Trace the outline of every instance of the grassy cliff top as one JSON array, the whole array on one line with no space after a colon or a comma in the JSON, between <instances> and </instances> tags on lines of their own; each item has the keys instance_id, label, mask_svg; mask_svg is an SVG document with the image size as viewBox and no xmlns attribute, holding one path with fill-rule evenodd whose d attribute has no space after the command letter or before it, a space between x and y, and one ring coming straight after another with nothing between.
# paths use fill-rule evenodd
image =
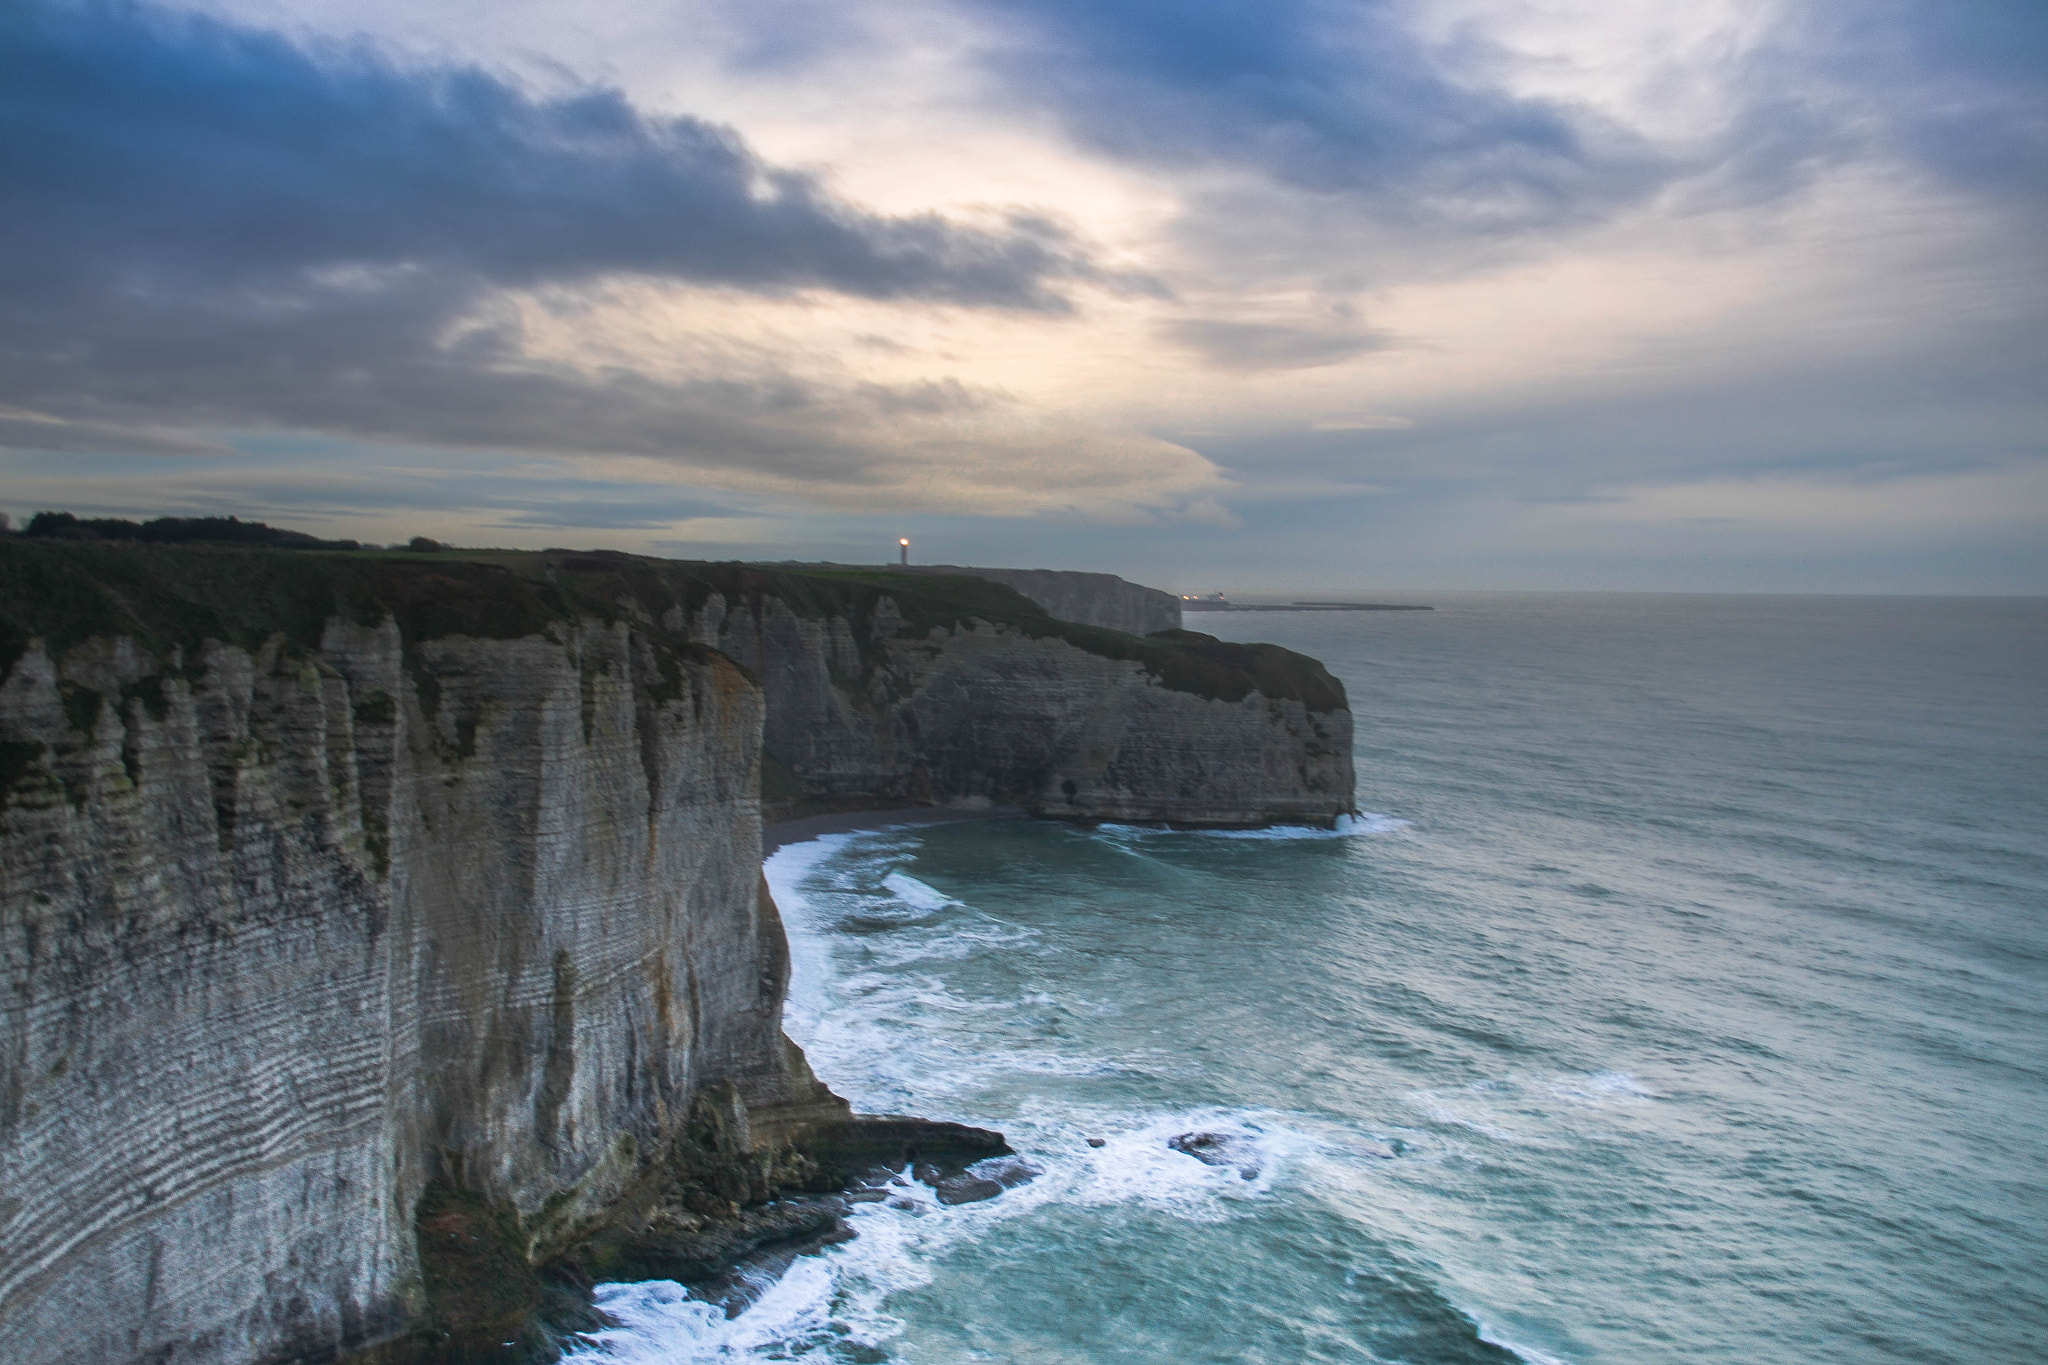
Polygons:
<instances>
[{"instance_id":1,"label":"grassy cliff top","mask_svg":"<svg viewBox=\"0 0 2048 1365\"><path fill-rule=\"evenodd\" d=\"M35 637L56 653L94 636L123 635L162 655L179 646L189 655L207 638L252 649L278 634L300 650L315 648L327 620L339 615L368 625L394 618L408 644L441 637L520 638L586 615L608 620L632 619L654 630L672 606L691 614L717 593L734 607L774 599L804 617L845 616L863 625L887 597L913 636L982 620L1036 638L1058 638L1099 656L1135 661L1172 689L1235 702L1252 693L1300 701L1316 712L1345 708L1344 690L1319 662L1272 645L1237 645L1185 630L1143 637L1055 620L1027 597L984 579L870 569L661 560L612 552L540 551L335 551L25 538L0 536L0 676ZM854 632L866 648L871 636L863 628Z\"/></svg>"}]
</instances>

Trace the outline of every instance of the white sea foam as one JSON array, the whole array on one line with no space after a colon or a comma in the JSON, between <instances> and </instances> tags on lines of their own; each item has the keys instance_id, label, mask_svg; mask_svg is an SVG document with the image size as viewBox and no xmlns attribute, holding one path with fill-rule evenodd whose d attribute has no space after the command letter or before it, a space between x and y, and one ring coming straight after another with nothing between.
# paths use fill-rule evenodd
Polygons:
<instances>
[{"instance_id":1,"label":"white sea foam","mask_svg":"<svg viewBox=\"0 0 2048 1365\"><path fill-rule=\"evenodd\" d=\"M1278 826L1259 829L1203 831L1210 837L1237 839L1272 840L1329 839L1394 833L1411 827L1410 821L1387 815L1367 812L1354 816L1347 815L1338 817L1335 827L1330 829L1305 826Z\"/></svg>"},{"instance_id":2,"label":"white sea foam","mask_svg":"<svg viewBox=\"0 0 2048 1365\"><path fill-rule=\"evenodd\" d=\"M799 883L818 871L821 866L843 851L859 835L851 833L827 834L807 841L785 845L764 861L764 872L779 903L784 895L794 895Z\"/></svg>"},{"instance_id":3,"label":"white sea foam","mask_svg":"<svg viewBox=\"0 0 2048 1365\"><path fill-rule=\"evenodd\" d=\"M828 1007L831 952L820 917L804 887L826 862L842 851L856 835L838 834L784 846L764 862L763 874L780 910L791 949L791 976L785 1004L784 1027L799 1044L809 1048Z\"/></svg>"},{"instance_id":4,"label":"white sea foam","mask_svg":"<svg viewBox=\"0 0 2048 1365\"><path fill-rule=\"evenodd\" d=\"M899 901L915 910L934 912L960 902L906 873L899 870L888 873L881 882Z\"/></svg>"},{"instance_id":5,"label":"white sea foam","mask_svg":"<svg viewBox=\"0 0 2048 1365\"><path fill-rule=\"evenodd\" d=\"M1006 924L988 917L975 917L957 921L937 929L921 928L917 931L896 936L885 943L870 943L867 947L877 965L897 966L920 961L951 961L963 959L990 948L1011 948L1039 937L1036 931Z\"/></svg>"},{"instance_id":6,"label":"white sea foam","mask_svg":"<svg viewBox=\"0 0 2048 1365\"><path fill-rule=\"evenodd\" d=\"M1558 1097L1582 1106L1599 1108L1618 1103L1625 1104L1659 1098L1659 1093L1645 1085L1629 1072L1607 1071L1588 1075L1569 1075L1556 1078L1549 1083L1550 1092Z\"/></svg>"},{"instance_id":7,"label":"white sea foam","mask_svg":"<svg viewBox=\"0 0 2048 1365\"><path fill-rule=\"evenodd\" d=\"M784 1025L827 1081L861 1109L883 1112L917 1108L951 1092L971 1090L988 1068L969 1037L950 1027L932 1027L934 1018L969 1018L1051 1006L1042 992L1019 999L976 999L957 994L943 979L917 968L994 952L1018 952L1037 940L1037 932L1006 923L946 896L901 868L902 848L876 836L843 834L783 848L768 860L766 871L789 937L793 965ZM1015 1070L1062 1075L1081 1071L1070 1059L1006 1049L1000 1060ZM880 931L849 936L838 931L853 906L862 921L879 921Z\"/></svg>"},{"instance_id":8,"label":"white sea foam","mask_svg":"<svg viewBox=\"0 0 2048 1365\"><path fill-rule=\"evenodd\" d=\"M759 1300L731 1320L717 1306L690 1298L684 1287L671 1281L599 1285L595 1293L596 1305L620 1326L587 1335L587 1344L568 1353L570 1358L598 1358L633 1365L738 1365L742 1362L824 1359L817 1347L840 1334L832 1330L831 1312L836 1284L832 1270L817 1260L802 1260L768 1288Z\"/></svg>"},{"instance_id":9,"label":"white sea foam","mask_svg":"<svg viewBox=\"0 0 2048 1365\"><path fill-rule=\"evenodd\" d=\"M1235 1205L1267 1195L1288 1167L1314 1146L1303 1134L1282 1125L1273 1114L1250 1111L1204 1110L1152 1118L1127 1131L1107 1133L1102 1148L1088 1148L1067 1199L1086 1206L1138 1202L1195 1221L1212 1221L1231 1216ZM1225 1164L1213 1165L1169 1145L1172 1139L1187 1134L1214 1134L1230 1144Z\"/></svg>"},{"instance_id":10,"label":"white sea foam","mask_svg":"<svg viewBox=\"0 0 2048 1365\"><path fill-rule=\"evenodd\" d=\"M1438 1124L1458 1127L1509 1144L1544 1146L1566 1139L1608 1139L1615 1135L1584 1128L1584 1111L1613 1111L1618 1115L1661 1096L1627 1071L1605 1071L1594 1073L1570 1073L1534 1078L1517 1076L1476 1082L1462 1087L1411 1092L1407 1099Z\"/></svg>"},{"instance_id":11,"label":"white sea foam","mask_svg":"<svg viewBox=\"0 0 2048 1365\"><path fill-rule=\"evenodd\" d=\"M1137 1203L1190 1221L1215 1222L1244 1213L1321 1147L1276 1113L1208 1108L1180 1113L1048 1114L1003 1125L1042 1174L990 1201L947 1208L923 1185L907 1181L888 1201L857 1205L850 1217L858 1237L800 1261L756 1303L731 1320L667 1282L603 1287L600 1305L622 1325L593 1339L610 1357L637 1365L827 1360L834 1342L878 1347L903 1329L887 1309L893 1297L931 1282L933 1265L947 1249L1050 1203L1091 1206ZM940 977L915 967L979 953L1016 951L1036 935L965 906L904 871L902 849L860 835L835 835L778 850L765 871L784 918L793 956L787 1025L823 1077L861 1109L916 1109L949 1092L969 1093L999 1072L1082 1076L1120 1069L1116 1059L1012 1046L991 1053L952 1028L932 1027L933 1017L966 1020L1004 1010L1043 1012L1087 1007L1035 992L1010 1000L964 999ZM1230 1162L1213 1166L1168 1145L1187 1133L1216 1133L1231 1142ZM878 905L910 911L878 933L844 934L834 929L857 904L864 916Z\"/></svg>"},{"instance_id":12,"label":"white sea foam","mask_svg":"<svg viewBox=\"0 0 2048 1365\"><path fill-rule=\"evenodd\" d=\"M886 1202L857 1205L849 1217L858 1237L796 1262L758 1301L729 1321L717 1306L690 1298L682 1286L666 1281L598 1286L597 1303L620 1326L596 1333L572 1356L625 1362L629 1365L742 1365L770 1361L828 1361L834 1343L876 1348L902 1331L902 1323L886 1309L890 1298L932 1282L932 1264L953 1244L983 1236L996 1224L1043 1205L1049 1190L1036 1182L1009 1191L996 1200L950 1208L939 1204L931 1188L905 1179Z\"/></svg>"},{"instance_id":13,"label":"white sea foam","mask_svg":"<svg viewBox=\"0 0 2048 1365\"><path fill-rule=\"evenodd\" d=\"M1224 829L1180 830L1160 827L1117 824L1105 824L1097 828L1099 833L1120 844L1126 840L1191 835L1206 838L1244 840L1318 840L1389 834L1410 828L1410 821L1379 813L1362 813L1356 816L1339 816L1333 828L1306 826L1274 826L1252 829Z\"/></svg>"},{"instance_id":14,"label":"white sea foam","mask_svg":"<svg viewBox=\"0 0 2048 1365\"><path fill-rule=\"evenodd\" d=\"M1471 1112L1466 1096L1472 1093L1469 1089L1459 1094L1440 1091L1418 1091L1411 1094L1408 1099L1433 1121L1443 1125L1460 1127L1498 1141L1519 1145L1531 1140L1522 1133L1499 1125Z\"/></svg>"},{"instance_id":15,"label":"white sea foam","mask_svg":"<svg viewBox=\"0 0 2048 1365\"><path fill-rule=\"evenodd\" d=\"M1509 1338L1492 1325L1482 1320L1475 1319L1479 1337L1483 1341L1509 1351L1528 1365L1571 1365L1562 1358L1517 1342Z\"/></svg>"}]
</instances>

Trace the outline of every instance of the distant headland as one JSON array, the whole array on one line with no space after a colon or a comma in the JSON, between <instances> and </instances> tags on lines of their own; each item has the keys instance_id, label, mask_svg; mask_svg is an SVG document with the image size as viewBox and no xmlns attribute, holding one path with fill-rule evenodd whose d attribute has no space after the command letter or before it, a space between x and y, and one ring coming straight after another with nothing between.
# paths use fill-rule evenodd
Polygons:
<instances>
[{"instance_id":1,"label":"distant headland","mask_svg":"<svg viewBox=\"0 0 2048 1365\"><path fill-rule=\"evenodd\" d=\"M1237 603L1227 600L1221 592L1207 596L1181 595L1180 605L1183 612L1305 612L1328 611L1434 611L1431 605L1317 601L1296 601L1288 603Z\"/></svg>"}]
</instances>

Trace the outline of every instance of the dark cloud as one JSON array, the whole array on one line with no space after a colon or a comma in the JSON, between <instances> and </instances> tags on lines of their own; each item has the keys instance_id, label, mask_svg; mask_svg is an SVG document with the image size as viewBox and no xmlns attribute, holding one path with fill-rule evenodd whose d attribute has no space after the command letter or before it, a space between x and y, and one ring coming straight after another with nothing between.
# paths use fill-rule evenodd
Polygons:
<instances>
[{"instance_id":1,"label":"dark cloud","mask_svg":"<svg viewBox=\"0 0 2048 1365\"><path fill-rule=\"evenodd\" d=\"M1187 319L1169 323L1161 330L1168 340L1194 351L1216 368L1241 371L1310 368L1335 364L1391 345L1391 339L1380 333L1357 329L1337 330L1207 319Z\"/></svg>"},{"instance_id":2,"label":"dark cloud","mask_svg":"<svg viewBox=\"0 0 2048 1365\"><path fill-rule=\"evenodd\" d=\"M1792 194L1828 171L1854 162L1914 170L1991 208L2020 233L2037 233L2048 202L2048 7L2031 0L1877 0L1849 6L1825 0L1786 0L1761 42L1718 74L1732 111L1728 122L1696 156L1682 210L1762 203Z\"/></svg>"},{"instance_id":3,"label":"dark cloud","mask_svg":"<svg viewBox=\"0 0 2048 1365\"><path fill-rule=\"evenodd\" d=\"M2034 211L2048 205L2048 7L2035 0L1875 0L1848 6L1806 0L1787 27L1785 40L1761 66L1760 83L1793 81L1812 92L1812 100L1861 132L1863 145L1905 156L1960 189L1995 200L2026 201Z\"/></svg>"},{"instance_id":4,"label":"dark cloud","mask_svg":"<svg viewBox=\"0 0 2048 1365\"><path fill-rule=\"evenodd\" d=\"M1095 273L1074 245L1043 219L1020 217L1001 230L966 229L933 216L881 217L833 198L808 177L764 164L733 132L692 118L651 117L605 89L543 100L481 69L406 67L366 47L307 49L246 28L119 3L13 4L0 11L0 185L0 405L99 424L88 434L17 422L7 436L47 447L97 442L119 425L282 425L404 439L658 453L709 446L733 461L772 455L790 436L758 429L762 419L798 420L817 406L927 412L974 401L958 387L829 394L777 374L664 386L625 372L591 376L523 361L516 315L488 305L503 288L572 288L623 275L775 293L814 288L862 297L1053 312L1067 308L1056 281ZM810 457L830 462L830 442L811 441ZM163 438L136 431L135 449Z\"/></svg>"},{"instance_id":5,"label":"dark cloud","mask_svg":"<svg viewBox=\"0 0 2048 1365\"><path fill-rule=\"evenodd\" d=\"M1019 37L995 61L1018 97L1051 104L1086 142L1115 155L1180 166L1225 163L1247 167L1295 189L1345 196L1392 220L1498 231L1584 219L1654 191L1673 169L1641 140L1583 110L1513 96L1458 77L1444 52L1430 50L1411 36L1397 7L1382 0L1346 6L1278 0L978 0L1012 24Z\"/></svg>"},{"instance_id":6,"label":"dark cloud","mask_svg":"<svg viewBox=\"0 0 2048 1365\"><path fill-rule=\"evenodd\" d=\"M623 271L758 289L820 287L857 295L1042 309L1063 306L1047 280L1087 269L1054 227L1032 217L999 234L964 230L934 216L882 218L833 199L807 177L762 163L731 130L692 118L647 116L612 89L539 100L482 69L405 68L365 47L301 50L277 36L118 3L9 5L0 62L0 166L11 204L1 245L21 284L112 270L136 290L221 279L284 288L322 267L336 283L371 287L389 270L456 271L515 286Z\"/></svg>"},{"instance_id":7,"label":"dark cloud","mask_svg":"<svg viewBox=\"0 0 2048 1365\"><path fill-rule=\"evenodd\" d=\"M1001 19L1012 39L990 60L1010 97L1051 108L1086 145L1121 158L1174 168L1232 167L1297 197L1265 203L1261 216L1369 218L1448 253L1456 240L1537 237L1606 219L1680 182L1691 182L1690 207L1765 201L1797 191L1823 170L1856 159L1908 157L1974 194L2048 201L2048 7L2037 0L1789 0L1759 44L1711 75L1734 100L1724 125L1658 143L1583 105L1511 95L1498 87L1493 54L1468 30L1458 42L1430 45L1413 34L1408 5L1369 0L962 0ZM1204 201L1198 219L1228 211Z\"/></svg>"}]
</instances>

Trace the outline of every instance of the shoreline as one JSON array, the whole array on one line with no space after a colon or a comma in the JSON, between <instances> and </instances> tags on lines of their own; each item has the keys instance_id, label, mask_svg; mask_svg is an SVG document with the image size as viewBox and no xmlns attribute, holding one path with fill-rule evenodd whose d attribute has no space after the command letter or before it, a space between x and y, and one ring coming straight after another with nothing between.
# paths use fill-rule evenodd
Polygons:
<instances>
[{"instance_id":1,"label":"shoreline","mask_svg":"<svg viewBox=\"0 0 2048 1365\"><path fill-rule=\"evenodd\" d=\"M999 806L976 808L926 806L822 813L774 823L763 822L762 831L762 856L764 861L786 846L815 839L830 834L872 832L899 826L922 825L980 820L1028 819L1021 807Z\"/></svg>"}]
</instances>

